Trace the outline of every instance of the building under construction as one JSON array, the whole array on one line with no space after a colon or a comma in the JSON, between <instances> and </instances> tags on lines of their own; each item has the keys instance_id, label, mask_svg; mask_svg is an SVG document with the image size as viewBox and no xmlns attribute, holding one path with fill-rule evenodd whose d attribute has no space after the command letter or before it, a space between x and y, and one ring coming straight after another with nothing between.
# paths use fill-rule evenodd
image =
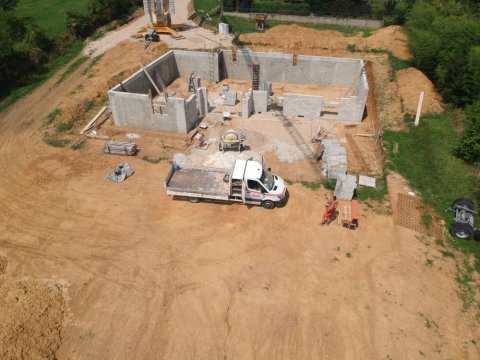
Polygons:
<instances>
[{"instance_id":1,"label":"building under construction","mask_svg":"<svg viewBox=\"0 0 480 360\"><path fill-rule=\"evenodd\" d=\"M340 58L256 52L241 50L222 50L217 52L172 50L160 57L117 85L108 92L110 104L115 125L125 127L132 127L184 133L194 128L202 117L209 113L221 113L227 111L233 116L240 118L248 118L257 113L276 112L292 118L299 117L355 123L362 122L369 88L364 68L365 62L360 59Z\"/></svg>"}]
</instances>

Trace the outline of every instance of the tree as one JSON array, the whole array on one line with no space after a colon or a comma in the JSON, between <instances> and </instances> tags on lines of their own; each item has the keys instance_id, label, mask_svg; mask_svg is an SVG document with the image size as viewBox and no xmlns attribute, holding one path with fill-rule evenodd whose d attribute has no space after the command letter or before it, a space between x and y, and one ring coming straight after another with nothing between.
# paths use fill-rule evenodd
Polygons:
<instances>
[{"instance_id":1,"label":"tree","mask_svg":"<svg viewBox=\"0 0 480 360\"><path fill-rule=\"evenodd\" d=\"M468 162L480 162L480 101L469 106L465 109L466 115L465 131L455 151L456 155L464 160Z\"/></svg>"},{"instance_id":2,"label":"tree","mask_svg":"<svg viewBox=\"0 0 480 360\"><path fill-rule=\"evenodd\" d=\"M0 0L0 10L6 11L10 11L17 7L17 3L18 5L18 0Z\"/></svg>"}]
</instances>

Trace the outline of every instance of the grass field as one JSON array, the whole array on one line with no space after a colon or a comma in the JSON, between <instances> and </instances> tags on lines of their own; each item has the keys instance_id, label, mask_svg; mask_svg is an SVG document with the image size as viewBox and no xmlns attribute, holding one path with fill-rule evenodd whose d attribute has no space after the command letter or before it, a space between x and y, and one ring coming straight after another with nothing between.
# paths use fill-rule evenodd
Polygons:
<instances>
[{"instance_id":1,"label":"grass field","mask_svg":"<svg viewBox=\"0 0 480 360\"><path fill-rule=\"evenodd\" d=\"M18 16L32 18L39 26L45 30L50 38L55 38L65 31L66 27L65 10L84 12L86 11L86 0L44 0L40 1L36 0L20 0L16 10Z\"/></svg>"},{"instance_id":2,"label":"grass field","mask_svg":"<svg viewBox=\"0 0 480 360\"><path fill-rule=\"evenodd\" d=\"M449 223L453 217L453 212L444 212L456 198L463 197L471 198L480 207L480 174L478 170L452 155L458 139L453 120L453 114L447 111L441 114L430 114L423 117L418 127L413 127L413 116L407 119L407 130L403 132L385 131L384 136L386 149L387 167L397 171L408 179L411 186L420 193L424 201L433 206L439 214ZM477 259L476 266L477 271L480 271L480 243L473 241L455 239L452 243L453 246L463 251L473 254ZM395 147L399 151L394 151Z\"/></svg>"}]
</instances>

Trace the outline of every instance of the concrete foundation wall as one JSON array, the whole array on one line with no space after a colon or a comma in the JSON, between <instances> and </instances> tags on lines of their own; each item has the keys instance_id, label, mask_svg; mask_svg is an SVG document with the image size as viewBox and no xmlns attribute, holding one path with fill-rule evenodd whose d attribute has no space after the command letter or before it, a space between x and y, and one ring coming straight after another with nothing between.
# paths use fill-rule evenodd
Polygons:
<instances>
[{"instance_id":1,"label":"concrete foundation wall","mask_svg":"<svg viewBox=\"0 0 480 360\"><path fill-rule=\"evenodd\" d=\"M267 102L268 96L267 91L258 91L254 90L253 93L253 112L256 113L262 113L267 112Z\"/></svg>"},{"instance_id":2,"label":"concrete foundation wall","mask_svg":"<svg viewBox=\"0 0 480 360\"><path fill-rule=\"evenodd\" d=\"M246 92L242 100L242 118L244 119L248 119L251 114L253 113L254 109L253 93L251 89L250 90Z\"/></svg>"},{"instance_id":3,"label":"concrete foundation wall","mask_svg":"<svg viewBox=\"0 0 480 360\"><path fill-rule=\"evenodd\" d=\"M341 98L338 111L338 120L349 122L360 122L362 121L365 105L365 101L360 97L351 97L347 98Z\"/></svg>"},{"instance_id":4,"label":"concrete foundation wall","mask_svg":"<svg viewBox=\"0 0 480 360\"><path fill-rule=\"evenodd\" d=\"M244 49L237 51L235 63L230 50L218 53L206 52L195 52L180 50L170 51L145 67L159 89L161 79L167 87L178 77L189 78L193 71L197 77L216 82L228 77L247 80L252 80L252 62L260 65L260 82L282 82L296 84L311 84L323 86L345 87L351 89L350 94L355 96L341 98L338 110L338 119L342 121L361 122L368 93L368 83L363 67L364 61L355 59L304 56L298 55L297 65L293 67L293 56L288 54L268 53L254 53ZM151 97L156 95L155 88L141 69L108 92L109 99L115 125L125 127L134 127L176 132L188 132L195 126L198 118L208 112L207 88L199 88L196 94L187 99L170 97L163 107L156 106L164 99L156 98L154 111ZM324 97L295 94L284 94L284 114L291 116L303 116L315 119L320 118ZM253 113L266 112L268 101L267 92L249 90L242 100L242 117L247 118Z\"/></svg>"},{"instance_id":5,"label":"concrete foundation wall","mask_svg":"<svg viewBox=\"0 0 480 360\"><path fill-rule=\"evenodd\" d=\"M208 100L208 92L207 88L203 87L201 87L197 90L196 95L197 93L197 99L199 116L203 116L208 113L209 109Z\"/></svg>"},{"instance_id":6,"label":"concrete foundation wall","mask_svg":"<svg viewBox=\"0 0 480 360\"><path fill-rule=\"evenodd\" d=\"M299 94L285 93L283 101L283 113L288 116L296 117L297 116L301 116L313 119L320 119L322 107L324 99L322 96L301 95Z\"/></svg>"},{"instance_id":7,"label":"concrete foundation wall","mask_svg":"<svg viewBox=\"0 0 480 360\"><path fill-rule=\"evenodd\" d=\"M223 51L223 57L221 57L220 66L225 68L222 72L222 78L233 78L247 80L252 80L252 64L260 64L260 81L293 83L294 84L312 84L324 86L346 87L349 88L358 76L363 65L362 60L356 59L321 57L307 56L299 55L297 59L297 65L293 67L293 56L288 54L268 53L254 53L246 49L236 51L236 61L232 61L232 51L229 50Z\"/></svg>"},{"instance_id":8,"label":"concrete foundation wall","mask_svg":"<svg viewBox=\"0 0 480 360\"><path fill-rule=\"evenodd\" d=\"M181 50L174 50L175 55L175 59L180 77L188 79L193 71L197 77L210 81L217 82L219 81L219 53L201 52L197 52ZM213 70L213 79L211 79L210 70Z\"/></svg>"},{"instance_id":9,"label":"concrete foundation wall","mask_svg":"<svg viewBox=\"0 0 480 360\"><path fill-rule=\"evenodd\" d=\"M186 132L188 132L193 129L196 125L199 118L199 114L197 100L197 96L193 94L185 101L185 114Z\"/></svg>"},{"instance_id":10,"label":"concrete foundation wall","mask_svg":"<svg viewBox=\"0 0 480 360\"><path fill-rule=\"evenodd\" d=\"M147 71L152 78L159 89L161 89L161 87L158 79L159 75L166 86L170 85L179 75L173 51L170 51L146 66ZM149 89L153 95L156 95L156 91L144 72L142 68L121 83L121 88L117 90L131 93L142 94L148 94Z\"/></svg>"}]
</instances>

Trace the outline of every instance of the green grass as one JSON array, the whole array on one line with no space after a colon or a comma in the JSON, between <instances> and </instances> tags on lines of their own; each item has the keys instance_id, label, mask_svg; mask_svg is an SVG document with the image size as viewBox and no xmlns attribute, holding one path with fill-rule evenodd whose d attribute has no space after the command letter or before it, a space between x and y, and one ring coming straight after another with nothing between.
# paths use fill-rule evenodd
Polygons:
<instances>
[{"instance_id":1,"label":"green grass","mask_svg":"<svg viewBox=\"0 0 480 360\"><path fill-rule=\"evenodd\" d=\"M142 159L142 160L146 161L150 163L157 164L163 159L159 157L160 158L151 158L147 156L143 156Z\"/></svg>"},{"instance_id":2,"label":"green grass","mask_svg":"<svg viewBox=\"0 0 480 360\"><path fill-rule=\"evenodd\" d=\"M59 134L60 133L66 132L72 129L74 125L74 123L71 119L70 121L61 123L56 126L56 130Z\"/></svg>"},{"instance_id":3,"label":"green grass","mask_svg":"<svg viewBox=\"0 0 480 360\"><path fill-rule=\"evenodd\" d=\"M81 56L72 63L69 66L62 74L55 84L56 85L60 84L65 79L76 70L86 61L90 58L89 57L83 56Z\"/></svg>"},{"instance_id":4,"label":"green grass","mask_svg":"<svg viewBox=\"0 0 480 360\"><path fill-rule=\"evenodd\" d=\"M86 8L87 0L82 0L20 0L16 9L17 16L32 18L35 22L37 24L46 31L49 38L54 39L66 31L66 21L65 10L76 11L83 13L86 13Z\"/></svg>"},{"instance_id":5,"label":"green grass","mask_svg":"<svg viewBox=\"0 0 480 360\"><path fill-rule=\"evenodd\" d=\"M428 204L432 205L439 215L443 217L448 224L452 221L453 213L445 211L451 204L454 199L461 197L471 198L476 204L480 205L480 200L477 193L479 172L453 155L453 150L458 140L455 129L452 112L447 111L440 114L426 114L422 119L418 127L413 127L413 117L407 117L407 130L403 132L397 132L389 130L384 131L384 138L386 150L386 166L402 174L409 182L412 187L420 193L423 200ZM474 255L476 260L475 269L480 272L480 242L457 239L452 239L450 242L453 247L463 252ZM396 142L398 146L398 153L394 154L393 149Z\"/></svg>"},{"instance_id":6,"label":"green grass","mask_svg":"<svg viewBox=\"0 0 480 360\"><path fill-rule=\"evenodd\" d=\"M0 111L5 109L19 99L32 91L42 84L53 75L53 74L79 54L83 48L83 43L79 41L72 45L68 52L61 56L53 60L47 64L44 72L40 74L33 75L30 79L29 83L19 87L11 91L9 95L4 98L0 103Z\"/></svg>"},{"instance_id":7,"label":"green grass","mask_svg":"<svg viewBox=\"0 0 480 360\"><path fill-rule=\"evenodd\" d=\"M70 141L65 139L59 139L59 138L48 133L45 133L43 139L43 140L46 144L51 146L61 148L66 146Z\"/></svg>"},{"instance_id":8,"label":"green grass","mask_svg":"<svg viewBox=\"0 0 480 360\"><path fill-rule=\"evenodd\" d=\"M386 177L385 176L381 178L376 178L376 187L374 188L367 187L361 186L357 187L355 194L355 198L360 201L364 201L369 199L377 201L382 201L387 193Z\"/></svg>"},{"instance_id":9,"label":"green grass","mask_svg":"<svg viewBox=\"0 0 480 360\"><path fill-rule=\"evenodd\" d=\"M310 28L320 30L332 30L340 32L347 36L353 36L361 32L362 32L364 36L369 36L373 29L340 25L328 24L299 23L288 21L275 21L267 19L267 23L266 30L279 25L286 25L295 24L302 27ZM254 20L232 16L224 16L222 20L229 24L230 28L237 34L257 32L264 32L256 29Z\"/></svg>"},{"instance_id":10,"label":"green grass","mask_svg":"<svg viewBox=\"0 0 480 360\"><path fill-rule=\"evenodd\" d=\"M337 183L333 180L324 180L323 183L324 188L328 190L335 190L336 184Z\"/></svg>"},{"instance_id":11,"label":"green grass","mask_svg":"<svg viewBox=\"0 0 480 360\"><path fill-rule=\"evenodd\" d=\"M47 118L45 122L48 125L54 122L57 117L57 116L61 114L61 109L57 108L52 111L52 112L47 115Z\"/></svg>"},{"instance_id":12,"label":"green grass","mask_svg":"<svg viewBox=\"0 0 480 360\"><path fill-rule=\"evenodd\" d=\"M218 0L195 0L194 3L194 7L197 12L203 13L208 13L210 12L219 6L220 6L220 1Z\"/></svg>"},{"instance_id":13,"label":"green grass","mask_svg":"<svg viewBox=\"0 0 480 360\"><path fill-rule=\"evenodd\" d=\"M71 146L72 149L75 150L79 150L83 148L86 144L86 140L83 140Z\"/></svg>"},{"instance_id":14,"label":"green grass","mask_svg":"<svg viewBox=\"0 0 480 360\"><path fill-rule=\"evenodd\" d=\"M100 31L98 31L96 32L88 38L89 40L94 41L99 39L103 37L104 36L104 32Z\"/></svg>"},{"instance_id":15,"label":"green grass","mask_svg":"<svg viewBox=\"0 0 480 360\"><path fill-rule=\"evenodd\" d=\"M394 80L398 71L412 66L412 62L411 61L407 61L400 59L388 51L388 57L392 71L391 78L392 82Z\"/></svg>"},{"instance_id":16,"label":"green grass","mask_svg":"<svg viewBox=\"0 0 480 360\"><path fill-rule=\"evenodd\" d=\"M321 187L322 183L318 181L301 181L302 186L303 186L312 190L317 190Z\"/></svg>"}]
</instances>

